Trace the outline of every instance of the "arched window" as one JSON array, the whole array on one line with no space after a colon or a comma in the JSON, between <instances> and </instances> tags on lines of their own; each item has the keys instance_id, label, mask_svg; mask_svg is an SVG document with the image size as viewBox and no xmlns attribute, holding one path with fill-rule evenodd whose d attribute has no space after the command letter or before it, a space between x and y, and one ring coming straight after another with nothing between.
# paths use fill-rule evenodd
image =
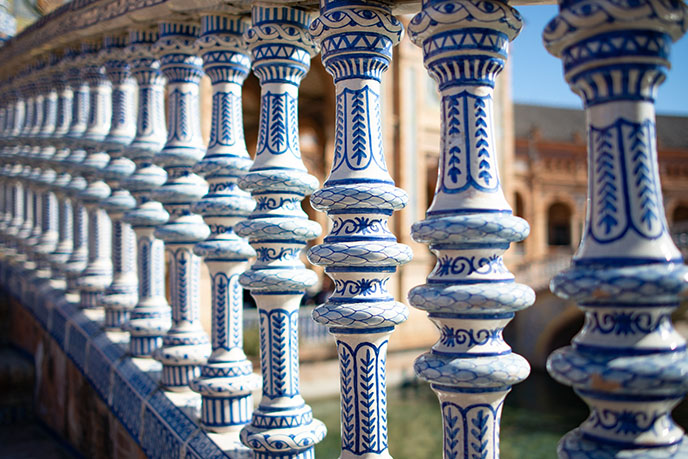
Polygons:
<instances>
[{"instance_id":1,"label":"arched window","mask_svg":"<svg viewBox=\"0 0 688 459\"><path fill-rule=\"evenodd\" d=\"M681 203L674 209L672 217L672 225L682 224L684 225L688 224L688 204Z\"/></svg>"},{"instance_id":2,"label":"arched window","mask_svg":"<svg viewBox=\"0 0 688 459\"><path fill-rule=\"evenodd\" d=\"M572 213L570 207L566 204L558 202L551 205L548 210L548 246L571 246L571 221Z\"/></svg>"}]
</instances>

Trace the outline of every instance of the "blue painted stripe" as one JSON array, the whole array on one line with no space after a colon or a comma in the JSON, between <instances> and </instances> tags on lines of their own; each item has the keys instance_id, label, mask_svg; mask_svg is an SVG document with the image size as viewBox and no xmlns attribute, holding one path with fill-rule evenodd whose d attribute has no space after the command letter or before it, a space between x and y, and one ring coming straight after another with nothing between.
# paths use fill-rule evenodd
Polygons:
<instances>
[{"instance_id":1,"label":"blue painted stripe","mask_svg":"<svg viewBox=\"0 0 688 459\"><path fill-rule=\"evenodd\" d=\"M450 386L435 384L431 384L431 388L437 391L459 393L477 394L480 393L492 393L496 392L509 391L511 388L510 384L506 386L492 387L462 387Z\"/></svg>"}]
</instances>

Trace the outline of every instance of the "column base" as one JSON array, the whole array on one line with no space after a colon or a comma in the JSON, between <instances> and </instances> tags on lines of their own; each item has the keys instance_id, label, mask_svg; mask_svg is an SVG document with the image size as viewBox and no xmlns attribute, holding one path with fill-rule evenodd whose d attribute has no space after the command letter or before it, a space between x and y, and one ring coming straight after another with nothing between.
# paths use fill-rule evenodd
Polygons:
<instances>
[{"instance_id":1,"label":"column base","mask_svg":"<svg viewBox=\"0 0 688 459\"><path fill-rule=\"evenodd\" d=\"M214 397L202 396L201 425L204 430L219 433L227 434L234 433L240 445L239 436L240 429L249 422L253 409L253 396L249 393L238 396L230 397Z\"/></svg>"},{"instance_id":2,"label":"column base","mask_svg":"<svg viewBox=\"0 0 688 459\"><path fill-rule=\"evenodd\" d=\"M131 309L114 309L106 307L105 310L105 317L104 328L109 329L120 330L125 323L129 320Z\"/></svg>"},{"instance_id":3,"label":"column base","mask_svg":"<svg viewBox=\"0 0 688 459\"><path fill-rule=\"evenodd\" d=\"M669 446L646 448L628 448L627 446L604 443L590 439L585 436L579 427L565 435L559 443L558 448L558 457L561 459L609 459L654 459L683 458L688 457L688 437L684 436L680 442L674 445Z\"/></svg>"},{"instance_id":4,"label":"column base","mask_svg":"<svg viewBox=\"0 0 688 459\"><path fill-rule=\"evenodd\" d=\"M241 430L241 442L253 450L256 458L282 458L299 459L314 458L314 445L323 440L326 434L326 427L322 422L312 417L312 412L309 406L305 405L297 408L272 410L259 406L254 413L250 424Z\"/></svg>"},{"instance_id":5,"label":"column base","mask_svg":"<svg viewBox=\"0 0 688 459\"><path fill-rule=\"evenodd\" d=\"M79 299L80 297L79 304L81 309L93 309L101 307L101 300L103 295L103 291L92 291L80 290Z\"/></svg>"},{"instance_id":6,"label":"column base","mask_svg":"<svg viewBox=\"0 0 688 459\"><path fill-rule=\"evenodd\" d=\"M262 381L260 376L253 374L250 361L241 362L206 364L201 368L201 377L190 384L191 388L202 395L202 403L201 424L205 430L218 433L236 432L239 442L239 431L250 421L253 410L252 392L260 387Z\"/></svg>"},{"instance_id":7,"label":"column base","mask_svg":"<svg viewBox=\"0 0 688 459\"><path fill-rule=\"evenodd\" d=\"M134 357L146 358L146 357L150 358L156 350L163 346L162 334L159 336L138 336L130 335L129 350L130 355Z\"/></svg>"},{"instance_id":8,"label":"column base","mask_svg":"<svg viewBox=\"0 0 688 459\"><path fill-rule=\"evenodd\" d=\"M178 365L162 362L163 364L161 379L161 383L166 390L174 392L182 392L189 391L189 384L200 375L200 369L199 365L193 364L184 364Z\"/></svg>"},{"instance_id":9,"label":"column base","mask_svg":"<svg viewBox=\"0 0 688 459\"><path fill-rule=\"evenodd\" d=\"M163 347L163 337L171 327L171 321L169 307L165 305L162 309L155 308L137 307L131 312L129 321L122 326L122 330L130 333L129 352L136 357L152 357L153 353Z\"/></svg>"}]
</instances>

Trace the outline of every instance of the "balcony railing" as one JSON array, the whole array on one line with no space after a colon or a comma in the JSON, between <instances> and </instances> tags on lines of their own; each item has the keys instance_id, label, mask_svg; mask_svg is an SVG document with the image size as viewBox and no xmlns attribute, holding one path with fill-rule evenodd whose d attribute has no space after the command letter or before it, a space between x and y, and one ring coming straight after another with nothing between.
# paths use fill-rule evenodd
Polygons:
<instances>
[{"instance_id":1,"label":"balcony railing","mask_svg":"<svg viewBox=\"0 0 688 459\"><path fill-rule=\"evenodd\" d=\"M4 287L30 309L90 380L150 457L171 457L182 451L197 457L219 454L265 458L309 458L327 433L299 392L300 298L318 279L300 258L307 244L322 232L300 207L304 198L333 221L326 237L306 253L334 281L334 293L311 314L335 339L340 368L342 458L388 458L385 362L389 337L409 313L387 284L399 266L411 261L411 248L398 242L387 221L409 200L388 172L382 143L381 86L404 28L395 13L414 14L407 28L440 92L441 134L438 186L426 218L409 229L415 240L428 245L438 260L426 283L411 290L408 303L426 312L442 333L435 346L416 360L415 371L439 396L446 458L498 458L500 416L505 395L529 374L529 362L512 352L501 333L514 314L534 303L533 289L515 281L501 258L507 247L529 235L528 222L514 216L501 188L493 128L494 83L523 24L516 8L497 0L426 0L419 2L322 0L319 9L310 2L221 2L76 0L46 16L0 48L0 137L2 141L0 187L1 280ZM552 353L547 368L555 379L574 388L591 409L587 421L560 440L559 457L688 457L688 442L669 414L688 390L686 342L674 329L669 316L686 292L688 272L666 226L656 156L654 96L669 67L669 48L688 28L688 6L677 0L564 0L544 32L545 47L563 61L565 79L585 103L588 136L589 206L583 241L570 266L552 280L552 292L580 304L587 322L570 346ZM299 147L298 88L316 54L334 79L336 114L332 169L322 185L303 164ZM254 160L248 154L242 126L242 84L252 70L260 84L260 119ZM256 303L260 342L259 375L243 352L242 288L249 290ZM205 262L211 275L212 333L208 337L200 322L200 265ZM212 84L212 120L208 144L201 136L199 86L205 72ZM190 421L174 408L184 405L190 390L202 396L201 419ZM155 398L140 374L157 369L165 395ZM125 333L126 351L99 337L100 327ZM262 396L254 410L253 392L262 382ZM212 435L196 437L196 423ZM170 285L170 305L165 296L165 277Z\"/></svg>"}]
</instances>

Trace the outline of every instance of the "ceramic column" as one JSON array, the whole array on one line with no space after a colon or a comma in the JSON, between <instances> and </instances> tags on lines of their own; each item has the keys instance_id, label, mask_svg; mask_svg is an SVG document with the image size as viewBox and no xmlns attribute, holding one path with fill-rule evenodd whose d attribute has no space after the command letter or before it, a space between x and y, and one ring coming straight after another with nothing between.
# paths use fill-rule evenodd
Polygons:
<instances>
[{"instance_id":1,"label":"ceramic column","mask_svg":"<svg viewBox=\"0 0 688 459\"><path fill-rule=\"evenodd\" d=\"M138 289L138 301L123 329L130 333L129 350L132 355L138 357L150 357L153 352L162 346L162 337L171 325L170 307L165 296L165 258L163 241L154 236L155 228L165 223L169 216L160 203L150 197L150 192L165 183L167 175L163 169L152 163L153 158L164 146L167 134L164 111L164 91L165 79L160 68L160 63L153 51L153 47L158 38L157 30L147 29L135 29L130 32L130 45L129 50L131 71L138 84L138 109L136 137L128 149L128 156L135 161L137 168L133 175L127 178L124 184L137 200L137 207L125 213L124 221L131 225L137 237Z\"/></svg>"},{"instance_id":2,"label":"ceramic column","mask_svg":"<svg viewBox=\"0 0 688 459\"><path fill-rule=\"evenodd\" d=\"M65 187L72 204L72 248L70 256L65 267L65 271L67 287L66 293L69 300L75 302L80 302L80 295L78 285L79 276L85 268L88 260L88 217L86 209L77 198L78 194L86 188L86 181L78 169L86 156L86 152L82 147L82 138L86 131L89 121L91 108L90 99L90 88L87 80L82 78L81 71L87 57L85 51L69 50L70 60L66 73L68 82L73 90L73 99L71 123L65 139L70 149L70 155L63 160L64 169L70 171L71 179Z\"/></svg>"},{"instance_id":3,"label":"ceramic column","mask_svg":"<svg viewBox=\"0 0 688 459\"><path fill-rule=\"evenodd\" d=\"M398 243L388 227L388 220L394 212L406 206L407 196L403 190L396 188L386 166L382 143L382 129L380 116L381 76L389 66L393 48L402 37L403 27L385 5L356 0L346 2L321 1L320 15L311 26L311 33L321 46L323 64L334 79L336 96L335 152L330 174L322 189L313 194L310 201L315 209L327 212L332 221L332 227L323 244L313 247L309 252L310 262L325 267L325 272L334 280L335 290L326 302L315 309L313 315L315 321L328 326L336 341L340 367L342 458L388 458L385 362L389 337L395 326L407 320L407 308L396 301L387 289L388 280L398 266L412 260L411 248Z\"/></svg>"},{"instance_id":4,"label":"ceramic column","mask_svg":"<svg viewBox=\"0 0 688 459\"><path fill-rule=\"evenodd\" d=\"M253 70L261 84L261 104L257 150L254 162L249 172L239 182L242 189L250 191L256 202L255 208L247 220L240 221L235 227L236 234L248 238L257 255L256 261L240 278L241 285L250 290L256 302L260 319L260 352L263 383L262 398L249 424L241 432L241 441L253 450L256 458L314 458L314 445L324 438L326 430L321 422L312 418L311 408L305 404L299 390L298 308L306 288L314 285L317 279L315 273L306 269L300 258L307 241L319 236L320 226L309 220L301 208L301 200L318 187L317 180L307 172L302 160L299 145L298 114L298 87L309 68L311 56L316 53L316 48L308 35L307 28L311 19L309 13L295 8L255 6L252 12L252 26L245 34L253 60Z\"/></svg>"},{"instance_id":5,"label":"ceramic column","mask_svg":"<svg viewBox=\"0 0 688 459\"><path fill-rule=\"evenodd\" d=\"M203 74L201 57L196 56L195 42L199 34L199 27L193 23L165 22L160 24L157 46L162 70L168 81L168 136L165 146L155 159L158 165L165 168L168 175L167 182L161 187L153 191L152 196L163 204L170 215L170 221L156 229L155 236L163 240L170 258L170 290L172 306L172 326L163 339L163 346L155 352L155 358L163 364L162 385L170 391L187 391L189 382L200 375L200 365L206 361L211 351L209 340L200 323L200 304L199 291L201 259L192 252L196 243L207 238L210 232L202 217L190 211L190 205L208 192L207 183L192 171L193 166L203 157L205 150L201 134L199 116L199 83Z\"/></svg>"},{"instance_id":6,"label":"ceramic column","mask_svg":"<svg viewBox=\"0 0 688 459\"><path fill-rule=\"evenodd\" d=\"M113 274L112 283L107 287L101 302L105 309L105 318L104 327L112 329L120 329L128 319L130 312L136 305L138 298L137 291L138 283L136 261L136 237L129 223L123 221L124 213L137 205L135 199L121 183L135 171L136 165L126 156L127 148L136 135L136 82L131 73L127 55L128 33L105 37L102 55L106 72L112 86L112 111L110 131L103 144L111 160L103 171L103 175L111 191L110 196L101 202L112 223L112 260Z\"/></svg>"},{"instance_id":7,"label":"ceramic column","mask_svg":"<svg viewBox=\"0 0 688 459\"><path fill-rule=\"evenodd\" d=\"M69 132L72 118L73 102L73 89L66 76L71 60L69 51L65 49L65 53L60 61L53 77L53 82L58 95L56 121L56 126L52 136L52 142L56 149L55 153L49 161L57 175L51 187L58 201L58 238L55 248L48 256L51 266L51 282L54 288L66 289L65 268L71 254L73 246L72 234L73 230L72 222L73 214L72 202L67 193L67 187L72 179L71 171L64 166L64 161L71 153L65 138Z\"/></svg>"},{"instance_id":8,"label":"ceramic column","mask_svg":"<svg viewBox=\"0 0 688 459\"><path fill-rule=\"evenodd\" d=\"M247 172L251 164L244 139L242 112L242 85L250 69L250 61L242 35L247 26L240 16L209 14L202 17L202 32L198 42L204 61L204 68L212 83L213 93L211 134L206 155L193 169L209 182L209 192L192 209L203 216L211 231L211 237L195 246L194 252L205 259L212 281L212 353L207 363L201 367L201 377L193 382L191 387L202 395L201 424L208 431L226 433L225 440L235 456L247 456L250 451L240 443L239 430L250 421L253 408L252 391L259 387L261 379L253 373L252 365L243 352L243 290L238 281L239 275L245 270L248 260L256 254L245 240L235 234L233 226L253 210L255 203L248 194L238 188L237 180Z\"/></svg>"},{"instance_id":9,"label":"ceramic column","mask_svg":"<svg viewBox=\"0 0 688 459\"><path fill-rule=\"evenodd\" d=\"M21 172L16 176L22 185L24 195L23 200L23 220L16 237L17 255L13 261L15 268L23 270L27 262L31 268L29 260L29 239L33 232L36 214L35 210L37 198L31 180L35 174L31 162L31 155L33 147L31 134L37 124L36 105L37 98L35 76L29 68L23 72L21 90L25 100L26 113L23 127L22 127L16 152L18 162L22 165ZM22 291L24 283L20 281L14 285Z\"/></svg>"},{"instance_id":10,"label":"ceramic column","mask_svg":"<svg viewBox=\"0 0 688 459\"><path fill-rule=\"evenodd\" d=\"M33 99L33 113L32 120L22 158L30 169L29 175L25 177L25 181L31 193L33 205L32 227L22 240L25 260L23 266L24 274L20 277L23 284L22 298L27 302L32 303L35 290L33 283L34 276L37 265L37 261L35 249L41 238L43 221L43 191L39 180L43 172L40 166L39 156L41 149L40 135L45 114L44 105L46 85L45 63L44 59L39 59L30 66L30 81L27 88Z\"/></svg>"},{"instance_id":11,"label":"ceramic column","mask_svg":"<svg viewBox=\"0 0 688 459\"><path fill-rule=\"evenodd\" d=\"M411 290L408 299L413 306L426 312L440 331L440 338L430 351L417 358L414 368L419 377L429 382L439 398L443 423L445 458L499 457L499 426L504 400L512 385L521 382L529 375L530 366L524 358L512 352L502 335L504 328L517 312L533 304L535 297L531 288L514 282L514 277L504 265L502 256L511 243L523 240L530 233L527 222L513 214L501 188L493 126L493 103L495 79L504 67L510 42L520 31L522 23L519 13L502 1L447 0L443 1L425 0L420 13L412 19L409 28L410 38L423 49L425 65L441 92L441 120L442 124L438 182L433 200L425 219L412 227L412 236L416 241L428 244L438 260L426 283Z\"/></svg>"},{"instance_id":12,"label":"ceramic column","mask_svg":"<svg viewBox=\"0 0 688 459\"><path fill-rule=\"evenodd\" d=\"M585 325L569 346L554 352L548 360L548 372L560 382L571 386L590 407L590 414L580 427L566 435L559 444L560 458L688 457L688 444L683 429L674 423L669 412L680 402L688 390L688 357L685 340L672 326L671 315L685 296L688 271L668 232L658 171L654 97L669 68L668 54L672 43L684 34L688 25L688 7L685 3L648 0L621 3L603 0L561 1L560 12L545 28L544 41L549 52L563 59L565 78L585 104L588 139L588 202L584 237L569 269L556 276L550 285L553 292L564 299L577 301L586 316Z\"/></svg>"},{"instance_id":13,"label":"ceramic column","mask_svg":"<svg viewBox=\"0 0 688 459\"><path fill-rule=\"evenodd\" d=\"M58 95L55 83L55 74L60 71L58 66L59 62L57 56L53 54L48 61L41 84L44 93L43 108L43 122L38 135L38 144L40 148L36 160L42 172L37 181L37 191L42 193L41 226L40 237L34 248L37 264L36 275L38 279L47 280L51 278L51 270L48 255L55 250L58 238L58 226L57 199L51 188L56 179L56 173L51 164L51 160L56 151L53 141L53 136L57 123Z\"/></svg>"},{"instance_id":14,"label":"ceramic column","mask_svg":"<svg viewBox=\"0 0 688 459\"><path fill-rule=\"evenodd\" d=\"M101 40L83 44L83 49L87 54L85 64L82 70L82 77L89 82L90 109L87 127L82 139L87 155L78 168L87 182L87 187L76 196L88 211L88 261L77 282L80 293L80 308L89 309L102 306L102 299L105 290L112 281L111 238L111 222L106 212L102 207L101 202L110 195L110 188L103 180L102 170L108 165L109 157L103 150L103 142L110 131L112 114L112 85L107 77L100 52L102 45Z\"/></svg>"},{"instance_id":15,"label":"ceramic column","mask_svg":"<svg viewBox=\"0 0 688 459\"><path fill-rule=\"evenodd\" d=\"M3 279L6 286L8 284L12 261L17 255L17 243L16 238L21 228L24 216L24 195L23 184L19 179L19 175L23 169L23 167L16 158L18 150L18 145L22 129L25 123L26 113L26 106L25 101L19 89L18 84L15 79L13 86L13 102L14 107L12 120L13 124L10 129L10 137L11 141L6 150L8 160L12 165L8 173L9 181L12 188L12 219L8 222L5 234L7 238L7 245L4 251L6 263L4 268Z\"/></svg>"}]
</instances>

